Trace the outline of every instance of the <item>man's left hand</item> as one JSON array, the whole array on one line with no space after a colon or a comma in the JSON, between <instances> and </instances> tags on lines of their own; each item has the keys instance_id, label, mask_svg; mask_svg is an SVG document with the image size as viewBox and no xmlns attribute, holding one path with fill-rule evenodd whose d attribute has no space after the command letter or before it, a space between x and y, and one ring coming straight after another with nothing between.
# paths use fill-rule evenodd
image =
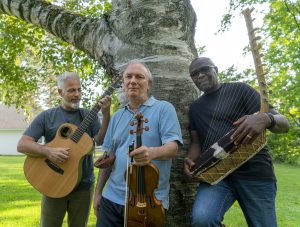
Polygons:
<instances>
[{"instance_id":1,"label":"man's left hand","mask_svg":"<svg viewBox=\"0 0 300 227\"><path fill-rule=\"evenodd\" d=\"M269 119L267 115L264 113L259 113L261 112L250 115L246 115L242 117L233 123L237 127L235 131L232 135L231 138L233 142L237 145L242 144L246 144L250 143L259 135L263 132L269 123Z\"/></svg>"},{"instance_id":2,"label":"man's left hand","mask_svg":"<svg viewBox=\"0 0 300 227\"><path fill-rule=\"evenodd\" d=\"M129 156L134 158L135 164L139 166L141 166L149 164L151 161L152 160L150 156L150 148L149 148L145 146L142 146L138 148L129 153Z\"/></svg>"},{"instance_id":3,"label":"man's left hand","mask_svg":"<svg viewBox=\"0 0 300 227\"><path fill-rule=\"evenodd\" d=\"M104 96L106 97L102 98L100 102L101 106L101 111L103 115L108 114L109 114L110 110L111 102L111 97L109 96Z\"/></svg>"}]
</instances>

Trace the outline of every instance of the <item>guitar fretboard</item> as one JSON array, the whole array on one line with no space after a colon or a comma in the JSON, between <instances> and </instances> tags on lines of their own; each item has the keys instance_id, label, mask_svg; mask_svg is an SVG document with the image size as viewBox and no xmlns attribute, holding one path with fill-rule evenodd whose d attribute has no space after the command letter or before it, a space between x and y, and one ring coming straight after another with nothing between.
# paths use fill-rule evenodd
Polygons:
<instances>
[{"instance_id":1,"label":"guitar fretboard","mask_svg":"<svg viewBox=\"0 0 300 227\"><path fill-rule=\"evenodd\" d=\"M94 120L96 119L97 114L100 110L101 109L101 105L98 103L96 103L88 114L81 123L80 125L71 136L70 138L73 142L77 143L80 139L83 134ZM119 79L117 79L113 84L113 85L108 88L101 97L105 97L107 95L111 95L115 89L116 88L118 87L121 80Z\"/></svg>"}]
</instances>

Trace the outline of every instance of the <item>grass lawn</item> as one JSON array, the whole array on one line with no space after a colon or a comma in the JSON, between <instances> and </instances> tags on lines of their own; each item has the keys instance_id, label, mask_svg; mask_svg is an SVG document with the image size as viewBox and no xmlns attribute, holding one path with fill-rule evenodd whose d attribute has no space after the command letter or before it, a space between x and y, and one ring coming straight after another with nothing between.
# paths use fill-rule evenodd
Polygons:
<instances>
[{"instance_id":1,"label":"grass lawn","mask_svg":"<svg viewBox=\"0 0 300 227\"><path fill-rule=\"evenodd\" d=\"M300 226L300 176L299 174L300 170L300 166L294 166L283 164L275 164L275 170L277 178L277 188L276 207L278 227L296 227ZM247 226L246 222L243 216L242 212L237 203L235 203L225 215L224 223L226 224L226 227L234 227Z\"/></svg>"},{"instance_id":2,"label":"grass lawn","mask_svg":"<svg viewBox=\"0 0 300 227\"><path fill-rule=\"evenodd\" d=\"M39 226L40 210L40 202L41 196L39 192L32 188L25 178L23 172L23 168L24 156L0 156L0 227L32 227ZM292 166L281 164L276 164L275 169L278 181L277 184L278 189L276 205L278 224L279 227L293 227L300 226L300 175L298 174L300 171L300 166ZM226 215L224 222L227 227L238 227L247 226L240 209L236 202ZM92 210L91 212L88 226L95 226L96 220ZM65 221L63 226L67 226L66 221Z\"/></svg>"}]
</instances>

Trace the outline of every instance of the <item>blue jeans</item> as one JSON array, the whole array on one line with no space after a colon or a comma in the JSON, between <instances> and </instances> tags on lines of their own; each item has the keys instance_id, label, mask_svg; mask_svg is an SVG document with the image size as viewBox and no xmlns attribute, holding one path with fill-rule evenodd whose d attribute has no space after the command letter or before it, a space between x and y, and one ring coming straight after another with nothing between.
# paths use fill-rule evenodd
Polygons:
<instances>
[{"instance_id":1,"label":"blue jeans","mask_svg":"<svg viewBox=\"0 0 300 227\"><path fill-rule=\"evenodd\" d=\"M97 219L96 227L123 227L124 225L124 206L115 203L103 197L102 198L100 204L100 206Z\"/></svg>"},{"instance_id":2,"label":"blue jeans","mask_svg":"<svg viewBox=\"0 0 300 227\"><path fill-rule=\"evenodd\" d=\"M225 213L232 205L237 200L243 212L249 227L276 227L277 225L275 209L276 185L276 181L253 181L238 179L231 180L229 176L214 186L204 183L200 183L193 207L191 218L192 226L197 227L208 226L206 227L219 226L223 219ZM229 222L224 224L230 224Z\"/></svg>"}]
</instances>

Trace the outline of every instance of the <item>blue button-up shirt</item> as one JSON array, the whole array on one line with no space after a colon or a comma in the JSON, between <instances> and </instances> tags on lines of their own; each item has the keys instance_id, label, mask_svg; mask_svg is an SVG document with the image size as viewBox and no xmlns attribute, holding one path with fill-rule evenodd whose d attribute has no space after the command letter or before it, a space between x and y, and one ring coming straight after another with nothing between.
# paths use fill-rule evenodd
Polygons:
<instances>
[{"instance_id":1,"label":"blue button-up shirt","mask_svg":"<svg viewBox=\"0 0 300 227\"><path fill-rule=\"evenodd\" d=\"M136 113L130 110L128 105L123 108L118 110L111 119L104 141L103 146L104 151L110 151L115 153L116 159L106 186L103 193L103 197L107 198L113 202L121 205L125 205L125 192L126 188L125 177L125 172L130 161L128 154L128 148L136 136L135 134L131 135L130 130L136 130L136 125L132 126L130 124L131 121L135 120ZM174 141L182 145L182 137L179 123L174 106L170 102L157 100L153 97L151 97L143 104L139 106L139 110L138 112L142 114L144 119L148 118L148 123L144 123L144 127L148 126L150 130L142 132L142 145L149 147L159 147L169 142ZM155 194L158 200L161 200L165 209L167 209L169 205L169 180L172 161L171 160L152 160L152 163L158 168L160 173L159 182L159 187L155 190Z\"/></svg>"}]
</instances>

